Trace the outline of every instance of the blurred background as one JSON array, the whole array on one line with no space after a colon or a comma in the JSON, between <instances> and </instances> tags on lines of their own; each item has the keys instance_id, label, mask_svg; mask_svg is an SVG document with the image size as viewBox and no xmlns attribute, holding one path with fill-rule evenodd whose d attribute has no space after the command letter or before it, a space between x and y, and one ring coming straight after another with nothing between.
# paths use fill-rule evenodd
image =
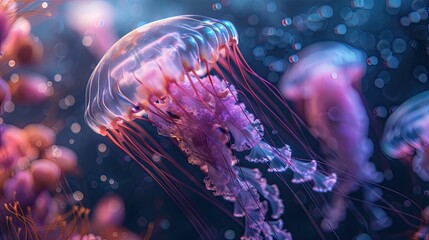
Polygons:
<instances>
[{"instance_id":1,"label":"blurred background","mask_svg":"<svg viewBox=\"0 0 429 240\"><path fill-rule=\"evenodd\" d=\"M5 54L1 60L1 75L11 86L19 84L12 93L12 102L4 106L3 122L22 128L31 123L42 123L56 131L56 143L70 148L78 155L77 171L66 176L74 198L85 207L93 208L100 199L107 196L116 196L122 199L125 219L122 225L143 238L150 228L150 239L199 239L197 233L181 211L151 177L108 139L93 132L84 122L85 90L89 76L103 54L115 41L137 27L156 20L184 14L200 15L232 21L239 33L239 47L251 67L261 76L276 85L293 63L299 61L297 53L310 44L326 40L346 43L365 52L367 56L367 72L356 88L361 97L370 120L369 136L375 145L371 160L385 177L382 183L383 199L375 204L384 205L383 200L396 207L400 212L385 210L392 222L390 226L381 230L371 225L371 214L367 214L362 191L355 192L349 198L347 218L341 223L335 232L318 232L321 219L313 210L321 205L312 200L302 186L290 183L290 188L282 187L282 194L286 208L283 217L286 229L291 232L295 239L400 239L409 239L423 224L409 215L420 219L421 211L429 202L429 185L417 176L406 161L390 159L383 154L379 145L386 119L397 106L418 93L429 90L428 75L428 2L423 0L347 0L341 1L319 0L224 0L220 1L202 0L134 0L86 1L71 0L62 2L57 1L35 2L53 15L35 14L27 17L31 25L31 35L29 43L14 42L9 48L17 52L3 50ZM220 239L239 239L243 232L242 226L213 205L197 197L191 192L184 192ZM172 155L187 164L183 155L177 151ZM227 209L231 209L233 204L220 200ZM203 174L195 171L196 176L203 183ZM306 214L301 204L310 211L310 215Z\"/></svg>"}]
</instances>

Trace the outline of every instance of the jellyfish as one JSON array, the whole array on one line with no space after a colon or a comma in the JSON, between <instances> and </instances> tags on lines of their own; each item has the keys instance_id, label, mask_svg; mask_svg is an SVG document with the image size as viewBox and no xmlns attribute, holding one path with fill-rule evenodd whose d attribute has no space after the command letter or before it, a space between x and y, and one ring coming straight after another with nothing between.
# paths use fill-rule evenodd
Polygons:
<instances>
[{"instance_id":1,"label":"jellyfish","mask_svg":"<svg viewBox=\"0 0 429 240\"><path fill-rule=\"evenodd\" d=\"M14 1L2 1L0 4L0 47L1 49L1 45L8 35L11 26L16 16L16 6Z\"/></svg>"},{"instance_id":2,"label":"jellyfish","mask_svg":"<svg viewBox=\"0 0 429 240\"><path fill-rule=\"evenodd\" d=\"M67 4L67 22L69 26L80 34L82 38L82 42L94 56L100 59L106 52L116 41L118 39L113 28L113 20L112 15L114 15L114 10L112 5L107 1L92 1L88 2L72 2Z\"/></svg>"},{"instance_id":3,"label":"jellyfish","mask_svg":"<svg viewBox=\"0 0 429 240\"><path fill-rule=\"evenodd\" d=\"M22 19L22 17L28 17L34 15L45 15L49 16L51 14L45 10L41 10L48 6L48 1L42 3L37 1L31 0L2 0L0 3L0 49L3 50L3 44L9 35L12 28L17 28L17 26L13 26L16 24L16 21Z\"/></svg>"},{"instance_id":4,"label":"jellyfish","mask_svg":"<svg viewBox=\"0 0 429 240\"><path fill-rule=\"evenodd\" d=\"M327 153L327 164L337 171L339 181L335 187L340 194L335 194L328 208L327 215L322 223L322 228L326 230L335 229L339 221L344 218L347 204L346 196L356 190L363 181L379 181L380 174L376 170L373 164L369 162L372 151L372 143L368 136L369 120L363 104L358 93L353 86L361 80L366 70L365 54L345 44L337 42L319 42L307 47L299 53L299 61L291 66L288 72L283 75L279 88L285 97L302 106L302 115L309 127L312 134L320 139Z\"/></svg>"},{"instance_id":5,"label":"jellyfish","mask_svg":"<svg viewBox=\"0 0 429 240\"><path fill-rule=\"evenodd\" d=\"M382 150L389 157L397 159L412 157L412 170L417 173L420 178L425 181L429 181L429 164L428 157L429 149L427 146L429 142L429 135L427 131L429 130L428 120L429 106L429 91L425 91L409 99L399 106L389 117L386 123L381 143Z\"/></svg>"},{"instance_id":6,"label":"jellyfish","mask_svg":"<svg viewBox=\"0 0 429 240\"><path fill-rule=\"evenodd\" d=\"M142 239L142 237L138 235L123 227L122 224L125 219L125 206L124 202L121 197L114 195L108 195L99 200L96 204L93 210L92 226L91 228L92 232L104 237L115 236L114 233L121 232L127 233L126 235L122 235L122 238L128 240L133 240ZM151 234L150 225L149 223L149 227L143 239L149 239Z\"/></svg>"},{"instance_id":7,"label":"jellyfish","mask_svg":"<svg viewBox=\"0 0 429 240\"><path fill-rule=\"evenodd\" d=\"M331 190L336 181L336 175L316 171L316 161L303 161L292 157L291 148L281 139L277 141L272 140L278 135L265 134L264 128L285 123L279 115L266 114L277 107L268 96L281 100L279 93L249 67L238 48L238 34L232 23L201 16L178 16L146 24L130 32L111 47L93 71L87 86L85 121L95 132L107 136L145 169L178 204L203 239L214 239L202 218L195 211L178 188L184 184L169 171L170 167L186 173L180 158L172 155L157 141L158 137L169 138L186 156L189 163L198 167L206 177L204 181L206 189L234 204L233 216L245 218L245 229L242 239L291 239L291 234L286 231L280 218L284 209L278 186L268 184L259 168L250 169L237 163L245 160L255 163L266 163L268 172L280 173L290 168L294 173L293 183L313 181L315 191L323 192ZM152 161L153 156L161 156L164 161ZM280 125L277 131L283 131L288 126ZM195 176L188 174L189 180L196 182Z\"/></svg>"},{"instance_id":8,"label":"jellyfish","mask_svg":"<svg viewBox=\"0 0 429 240\"><path fill-rule=\"evenodd\" d=\"M1 60L5 62L12 60L15 62L12 64L23 65L33 65L39 63L42 59L44 50L43 45L39 38L35 37L31 32L31 25L30 21L24 18L20 18L15 20L13 25L9 28L8 35L2 43L2 51L5 53ZM12 67L15 65L9 65Z\"/></svg>"}]
</instances>

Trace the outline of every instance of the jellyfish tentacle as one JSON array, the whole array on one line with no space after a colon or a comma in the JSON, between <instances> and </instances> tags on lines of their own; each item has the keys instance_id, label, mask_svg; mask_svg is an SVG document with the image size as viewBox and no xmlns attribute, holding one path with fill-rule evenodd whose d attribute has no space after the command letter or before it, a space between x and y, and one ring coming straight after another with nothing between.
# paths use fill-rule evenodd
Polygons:
<instances>
[{"instance_id":1,"label":"jellyfish tentacle","mask_svg":"<svg viewBox=\"0 0 429 240\"><path fill-rule=\"evenodd\" d=\"M419 176L422 180L429 181L429 159L428 153L429 155L429 150L425 148L421 148L423 149L417 149L414 157L412 161L413 169Z\"/></svg>"},{"instance_id":2,"label":"jellyfish tentacle","mask_svg":"<svg viewBox=\"0 0 429 240\"><path fill-rule=\"evenodd\" d=\"M270 205L273 218L278 218L283 212L284 208L276 185L268 185L258 171L235 166L238 161L232 152L232 148L228 147L229 135L237 142L233 144L241 144L241 151L251 148L260 142L263 131L262 124L251 114L242 110L246 106L238 104L232 92L228 92L221 98L212 96L226 90L226 85L216 77L212 76L208 78L187 77L184 81L170 86L169 91L170 96L156 104L156 108L150 106L148 117L162 135L175 138L178 142L178 146L188 157L188 162L200 166L208 176L203 180L207 189L213 191L214 195L221 196L227 200L234 202L234 215L244 217L246 226L245 234L242 239L254 239L259 237L261 233L267 236L271 234L280 234L284 236L289 236L286 231L280 229L274 230L268 230L265 214L267 213L267 202L259 200L261 195ZM180 130L179 126L183 122L192 123L185 132ZM168 113L178 116L167 120L162 117ZM192 84L188 81L200 82L202 84ZM215 90L209 92L205 90L211 87ZM276 226L282 226L278 222ZM198 93L201 98L197 97Z\"/></svg>"},{"instance_id":3,"label":"jellyfish tentacle","mask_svg":"<svg viewBox=\"0 0 429 240\"><path fill-rule=\"evenodd\" d=\"M268 201L271 208L272 213L271 217L274 219L278 219L284 210L284 206L281 199L279 197L279 191L277 185L268 185L266 179L262 177L262 173L257 169L252 169L241 167L235 167L238 174L239 178L245 181L251 185Z\"/></svg>"},{"instance_id":4,"label":"jellyfish tentacle","mask_svg":"<svg viewBox=\"0 0 429 240\"><path fill-rule=\"evenodd\" d=\"M312 180L314 184L313 190L319 192L324 192L331 191L336 182L337 177L335 173L328 175L317 171L317 164L315 160L308 162L298 160L291 157L291 151L289 146L287 145L281 148L274 148L262 140L260 143L251 150L250 154L246 156L247 161L256 162L268 163L269 165L268 171L277 172L282 172L291 169L294 173L294 177L291 182L298 183L306 182Z\"/></svg>"}]
</instances>

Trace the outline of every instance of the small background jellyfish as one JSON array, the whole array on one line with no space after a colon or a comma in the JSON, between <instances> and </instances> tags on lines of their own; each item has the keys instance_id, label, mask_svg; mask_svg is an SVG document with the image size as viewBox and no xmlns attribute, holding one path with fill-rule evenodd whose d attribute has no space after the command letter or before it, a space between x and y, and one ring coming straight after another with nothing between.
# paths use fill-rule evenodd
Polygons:
<instances>
[{"instance_id":1,"label":"small background jellyfish","mask_svg":"<svg viewBox=\"0 0 429 240\"><path fill-rule=\"evenodd\" d=\"M197 14L230 21L239 29L240 50L253 70L275 85L288 66L297 60L297 52L303 47L319 41L333 41L344 42L367 53L367 73L361 82L362 94L371 122L369 136L374 143L373 161L384 176L383 187L383 198L412 222L404 221L397 212L387 211L392 220L392 226L382 231L373 231L366 209L368 202L359 190L348 196L350 211L334 232L320 232L321 207L319 199L327 194L309 194L310 184L290 184L290 192L275 173L263 173L268 183L278 185L286 212L281 217L287 230L293 233L294 239L409 239L418 228L419 221L411 219L421 215L421 210L415 206L428 206L427 192L429 186L399 161L388 161L379 145L386 118L399 105L411 96L427 88L428 63L427 46L427 3L422 0L400 1L301 1L285 0L211 1L189 0L178 1L168 0L147 1L135 0L106 0L112 7L114 14L95 21L92 26L104 28L102 22L112 22L112 27L117 36L122 36L142 25L155 20L185 14ZM92 133L84 121L86 81L99 61L84 44L88 44L78 32L67 24L67 1L10 1L8 2L31 3L38 14L24 14L31 24L31 33L27 39L38 39L43 45L42 59L25 64L3 60L0 69L1 76L13 89L12 103L5 104L1 122L22 128L31 123L43 123L56 131L57 144L74 150L78 157L78 174L68 174L67 179L73 194L84 206L92 209L105 194L118 194L124 199L126 215L123 225L142 236L148 230L152 231L151 239L199 239L196 231L176 205L150 176L139 167L137 163L105 137ZM239 239L244 228L235 218L226 217L224 212L231 212L224 204L213 208L213 203L190 191L182 191L200 213L218 239ZM273 129L266 125L264 137L281 135L291 147L293 155L307 158L324 159L317 155L320 143L310 136L297 140L287 135L307 135L307 129L295 126L292 116L287 116L289 129ZM44 100L27 102L22 96L29 96L26 83L32 83L34 74L43 78L46 83L28 85L41 91ZM179 161L187 160L167 137L158 137L160 144ZM197 167L185 166L197 178L195 183L201 185L202 175ZM273 97L272 101L280 114L286 115L283 104ZM242 154L240 164L250 168L265 167L260 164L247 163ZM254 113L250 108L256 106L239 97L239 102L245 103L248 111ZM156 129L148 123L146 130L152 128L151 136L157 136ZM274 138L274 146L283 147L283 143ZM163 163L167 161L155 155L153 159ZM293 175L285 172L286 183ZM182 177L183 181L192 186L188 177ZM46 18L40 11L53 13ZM198 189L198 193L206 192L212 194L204 189ZM265 94L266 87L257 94ZM23 14L26 9L18 8ZM6 56L8 49L2 49ZM258 113L257 118L264 119Z\"/></svg>"},{"instance_id":2,"label":"small background jellyfish","mask_svg":"<svg viewBox=\"0 0 429 240\"><path fill-rule=\"evenodd\" d=\"M21 17L14 22L10 29L7 37L3 43L2 46L3 55L1 59L1 62L10 66L14 66L16 65L20 66L31 65L39 64L42 59L44 48L43 50L43 45L39 39L34 36L31 32L31 23L26 19Z\"/></svg>"},{"instance_id":3,"label":"small background jellyfish","mask_svg":"<svg viewBox=\"0 0 429 240\"><path fill-rule=\"evenodd\" d=\"M113 17L115 13L112 5L105 1L89 1L87 2L71 2L67 4L67 23L71 28L76 30L81 36L83 45L87 47L90 51L93 54L100 59L117 40L118 38L113 27Z\"/></svg>"},{"instance_id":4,"label":"small background jellyfish","mask_svg":"<svg viewBox=\"0 0 429 240\"><path fill-rule=\"evenodd\" d=\"M347 195L357 190L362 183L369 181L380 182L382 177L376 170L373 164L369 162L372 152L372 142L368 137L369 121L366 111L358 92L353 85L359 85L366 71L366 62L364 53L348 45L337 42L319 42L306 47L298 53L298 62L294 63L288 71L283 76L279 87L285 97L293 101L301 107L300 111L310 130L314 135L322 140L322 148L325 152L327 164L337 173L339 180L335 190L339 194L335 194L326 211L326 218L322 224L322 229L331 230L338 227L338 222L344 219L348 203ZM379 228L387 227L391 222L383 216L377 216Z\"/></svg>"},{"instance_id":5,"label":"small background jellyfish","mask_svg":"<svg viewBox=\"0 0 429 240\"><path fill-rule=\"evenodd\" d=\"M265 111L273 107L268 104L269 97L257 95L258 89L265 84L266 89L273 92L273 97L281 99L265 80L258 77L244 60L237 46L238 42L237 31L230 22L199 16L178 16L146 24L123 37L109 50L94 70L88 83L85 119L89 126L97 133L108 136L122 149L138 162L178 203L203 238L216 238L182 194L177 184L183 185L169 168L174 167L181 171L186 171L176 156L167 152L152 133L154 129L146 125L138 126L137 119L155 126L159 135L169 137L186 156L189 163L198 166L206 176L204 186L214 194L234 203L233 216L245 218L245 229L242 239L254 239L264 237L268 239L290 239L291 235L283 229L283 222L280 218L284 208L277 185L269 185L259 169L252 169L237 165L242 154L250 162L268 164L268 172L283 172L290 168L294 173L293 183L313 181L315 191L322 192L330 191L336 181L336 174L324 174L316 170L316 161L300 161L291 156L291 148L285 143L280 147L275 146L271 135L264 136L264 126L274 127L272 119L259 110L263 107ZM279 122L284 124L280 115L273 114ZM242 99L247 103L252 103L249 108L238 99ZM195 182L195 177L188 173L191 180ZM271 212L271 221L266 215ZM256 117L261 115L262 121Z\"/></svg>"},{"instance_id":6,"label":"small background jellyfish","mask_svg":"<svg viewBox=\"0 0 429 240\"><path fill-rule=\"evenodd\" d=\"M428 153L429 151L427 147L429 142L429 92L425 91L415 96L406 101L394 110L394 111L389 117L386 123L381 144L385 154L392 158L399 159L404 159L410 161L414 171L423 181L429 181L429 168Z\"/></svg>"},{"instance_id":7,"label":"small background jellyfish","mask_svg":"<svg viewBox=\"0 0 429 240\"><path fill-rule=\"evenodd\" d=\"M55 5L55 1L45 1L43 2L31 0L5 0L0 2L0 17L1 21L0 32L0 49L3 55L10 48L21 49L21 55L25 55L28 61L28 55L32 55L32 51L31 47L35 47L34 44L39 45L40 48L40 43L29 38L25 38L30 29L28 24L23 25L21 19L35 16L39 16L32 21L41 21L41 16L49 16L53 13L47 10L49 3ZM3 45L5 41L9 41L9 46L4 49ZM11 39L20 43L10 44ZM50 10L54 10L56 8L50 8Z\"/></svg>"}]
</instances>

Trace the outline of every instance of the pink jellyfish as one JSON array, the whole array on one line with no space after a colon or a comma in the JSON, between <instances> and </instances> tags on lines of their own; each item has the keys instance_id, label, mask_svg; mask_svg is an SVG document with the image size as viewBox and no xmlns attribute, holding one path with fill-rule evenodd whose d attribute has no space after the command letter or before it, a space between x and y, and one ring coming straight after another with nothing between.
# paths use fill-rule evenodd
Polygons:
<instances>
[{"instance_id":1,"label":"pink jellyfish","mask_svg":"<svg viewBox=\"0 0 429 240\"><path fill-rule=\"evenodd\" d=\"M399 106L389 117L386 123L381 144L384 153L393 158L402 159L406 159L412 156L412 167L422 180L429 181L429 164L428 157L429 149L428 145L429 141L429 120L428 116L429 110L429 91L426 91L411 98Z\"/></svg>"},{"instance_id":2,"label":"pink jellyfish","mask_svg":"<svg viewBox=\"0 0 429 240\"><path fill-rule=\"evenodd\" d=\"M112 5L107 1L90 1L86 2L81 1L77 2L71 2L67 4L67 24L81 35L83 45L87 47L94 56L100 59L112 45L116 42L118 38L115 33L113 26L113 20L114 10Z\"/></svg>"},{"instance_id":3,"label":"pink jellyfish","mask_svg":"<svg viewBox=\"0 0 429 240\"><path fill-rule=\"evenodd\" d=\"M156 139L155 132L164 137L168 137L187 157L188 162L199 167L206 176L204 185L216 195L234 203L233 216L245 218L245 231L242 239L259 239L262 235L268 239L290 239L291 235L283 229L283 222L279 218L283 212L283 206L278 187L267 183L260 170L239 166L238 162L245 159L258 163L266 163L270 172L282 172L290 168L295 174L293 182L314 181L314 190L322 192L331 190L336 180L336 174L325 175L316 170L316 161L301 161L291 158L291 148L282 142L282 146L274 146L274 135L264 135L264 125L250 110L260 114L269 126L282 118L266 119L270 110L266 103L270 101L255 84L257 80L277 97L266 81L258 77L245 62L238 48L238 33L230 22L199 16L178 16L147 24L131 32L117 42L104 56L91 75L87 88L85 120L95 132L107 136L132 157L153 177L180 206L203 239L214 239L213 235L179 189L183 184L168 170L173 167L186 173L181 161L175 156L170 155ZM253 103L248 111L244 102ZM196 183L195 177L188 173L188 177ZM271 217L265 216L270 209ZM161 156L165 161L158 161Z\"/></svg>"},{"instance_id":4,"label":"pink jellyfish","mask_svg":"<svg viewBox=\"0 0 429 240\"><path fill-rule=\"evenodd\" d=\"M33 37L30 33L31 28L30 23L23 17L29 17L33 15L42 15L49 16L52 14L45 9L49 6L48 1L43 2L31 0L2 0L0 3L0 45L1 53L7 53L10 57L19 58L17 60L24 64L27 64L37 62L42 57L43 47L41 43L37 41L34 41ZM8 46L2 46L7 43ZM14 51L11 53L8 51Z\"/></svg>"},{"instance_id":5,"label":"pink jellyfish","mask_svg":"<svg viewBox=\"0 0 429 240\"><path fill-rule=\"evenodd\" d=\"M2 47L4 54L1 61L8 62L11 60L15 61L16 64L23 65L33 65L39 63L42 59L44 50L43 45L39 39L34 36L31 32L31 25L30 21L24 18L18 18L14 23L9 30L8 36L4 41Z\"/></svg>"},{"instance_id":6,"label":"pink jellyfish","mask_svg":"<svg viewBox=\"0 0 429 240\"><path fill-rule=\"evenodd\" d=\"M3 43L9 34L10 29L12 25L18 17L17 13L18 9L17 2L13 0L5 0L0 2L0 50L1 48Z\"/></svg>"},{"instance_id":7,"label":"pink jellyfish","mask_svg":"<svg viewBox=\"0 0 429 240\"><path fill-rule=\"evenodd\" d=\"M337 170L339 180L336 188L340 194L335 194L325 220L321 226L326 230L335 229L337 225L345 216L345 211L347 203L345 196L356 190L362 181L379 181L380 176L373 164L368 161L372 153L372 141L367 137L369 121L367 114L358 92L351 86L361 80L366 70L365 54L345 44L334 42L319 42L307 47L299 53L299 61L293 65L283 77L279 87L285 97L303 106L302 114L312 133L321 139L328 153L327 164Z\"/></svg>"}]
</instances>

